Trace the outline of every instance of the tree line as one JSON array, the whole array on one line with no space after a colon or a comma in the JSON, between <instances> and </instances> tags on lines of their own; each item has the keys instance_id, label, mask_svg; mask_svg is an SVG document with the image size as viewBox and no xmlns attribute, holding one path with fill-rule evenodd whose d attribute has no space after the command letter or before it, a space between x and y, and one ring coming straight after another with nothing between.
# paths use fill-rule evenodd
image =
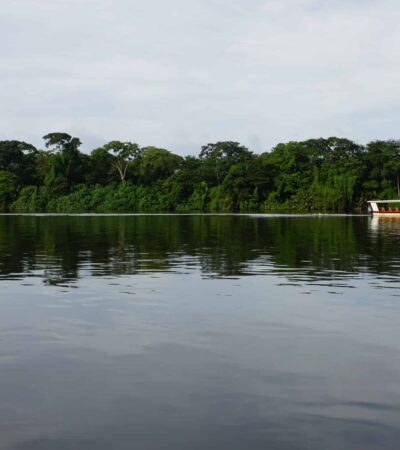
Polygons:
<instances>
[{"instance_id":1,"label":"tree line","mask_svg":"<svg viewBox=\"0 0 400 450\"><path fill-rule=\"evenodd\" d=\"M333 137L281 143L268 152L256 154L240 143L224 141L204 145L198 156L180 156L166 149L150 146L142 147L132 142L112 141L86 154L80 151L81 139L57 132L44 135L44 149L38 149L30 143L14 140L0 140L0 211L5 212L72 212L209 211L234 212L302 211L335 212L358 211L365 207L366 200L373 198L400 198L400 140L380 140L361 145L348 139Z\"/></svg>"}]
</instances>

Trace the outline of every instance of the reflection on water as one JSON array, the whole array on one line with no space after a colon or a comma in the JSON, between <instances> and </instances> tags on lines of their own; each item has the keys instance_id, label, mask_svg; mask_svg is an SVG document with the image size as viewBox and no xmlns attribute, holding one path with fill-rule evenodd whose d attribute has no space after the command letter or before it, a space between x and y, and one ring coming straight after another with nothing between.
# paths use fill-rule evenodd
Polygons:
<instances>
[{"instance_id":1,"label":"reflection on water","mask_svg":"<svg viewBox=\"0 0 400 450\"><path fill-rule=\"evenodd\" d=\"M374 216L370 218L369 223L371 231L378 234L383 232L391 234L400 232L400 216Z\"/></svg>"},{"instance_id":2,"label":"reflection on water","mask_svg":"<svg viewBox=\"0 0 400 450\"><path fill-rule=\"evenodd\" d=\"M223 449L397 449L400 441L400 276L400 223L394 218L345 217L179 216L138 216L0 216L0 448L18 450Z\"/></svg>"},{"instance_id":3,"label":"reflection on water","mask_svg":"<svg viewBox=\"0 0 400 450\"><path fill-rule=\"evenodd\" d=\"M143 273L200 271L204 277L238 277L248 275L279 274L290 280L321 281L321 277L338 280L349 278L361 273L396 273L399 266L398 246L400 237L400 224L397 218L335 217L301 217L267 218L247 216L173 216L4 216L0 217L0 276L6 279L22 279L28 277L40 277L49 285L75 281L85 276L116 276Z\"/></svg>"}]
</instances>

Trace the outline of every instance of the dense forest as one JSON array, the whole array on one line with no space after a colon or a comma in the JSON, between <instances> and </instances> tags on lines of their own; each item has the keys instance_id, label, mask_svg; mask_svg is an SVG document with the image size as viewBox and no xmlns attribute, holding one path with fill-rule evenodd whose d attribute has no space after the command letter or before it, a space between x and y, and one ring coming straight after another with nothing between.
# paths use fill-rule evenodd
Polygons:
<instances>
[{"instance_id":1,"label":"dense forest","mask_svg":"<svg viewBox=\"0 0 400 450\"><path fill-rule=\"evenodd\" d=\"M141 147L137 143L113 141L87 154L80 151L81 142L79 138L57 132L44 135L44 149L38 149L28 143L15 140L0 141L0 211L5 212L104 212L209 211L232 212L305 211L332 212L361 211L365 206L365 201L372 198L400 198L400 140L374 141L364 146L347 139L333 137L277 144L271 151L257 154L237 142L227 141L206 144L197 156L181 157L166 149L149 146Z\"/></svg>"}]
</instances>

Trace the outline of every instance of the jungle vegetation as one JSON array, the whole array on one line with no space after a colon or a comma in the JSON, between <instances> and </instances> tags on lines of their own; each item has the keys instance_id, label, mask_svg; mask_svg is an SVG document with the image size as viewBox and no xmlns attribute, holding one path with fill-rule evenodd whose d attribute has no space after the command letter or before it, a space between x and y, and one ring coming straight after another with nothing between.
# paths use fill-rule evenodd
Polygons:
<instances>
[{"instance_id":1,"label":"jungle vegetation","mask_svg":"<svg viewBox=\"0 0 400 450\"><path fill-rule=\"evenodd\" d=\"M372 198L400 198L400 140L374 141L362 146L348 139L333 137L277 144L271 151L256 154L238 142L226 141L204 144L198 156L180 156L166 149L150 146L142 147L136 143L112 141L86 154L80 150L81 140L61 131L44 135L44 149L39 149L28 143L16 140L0 140L0 211L5 212L141 212L184 211L249 212L289 211L332 212L360 211L365 205L365 201Z\"/></svg>"}]
</instances>

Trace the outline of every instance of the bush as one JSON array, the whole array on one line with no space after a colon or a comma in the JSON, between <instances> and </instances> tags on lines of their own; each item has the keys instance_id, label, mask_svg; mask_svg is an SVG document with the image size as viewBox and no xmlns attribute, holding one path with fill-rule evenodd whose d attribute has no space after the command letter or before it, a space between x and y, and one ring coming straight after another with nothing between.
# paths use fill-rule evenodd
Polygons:
<instances>
[{"instance_id":1,"label":"bush","mask_svg":"<svg viewBox=\"0 0 400 450\"><path fill-rule=\"evenodd\" d=\"M18 197L11 207L12 211L17 212L42 212L46 211L49 196L48 192L48 188L43 186L40 187L36 186L27 186L22 188L20 192Z\"/></svg>"},{"instance_id":2,"label":"bush","mask_svg":"<svg viewBox=\"0 0 400 450\"><path fill-rule=\"evenodd\" d=\"M0 170L0 211L6 212L10 210L10 205L14 202L18 195L21 185L19 177L12 173L4 170Z\"/></svg>"}]
</instances>

